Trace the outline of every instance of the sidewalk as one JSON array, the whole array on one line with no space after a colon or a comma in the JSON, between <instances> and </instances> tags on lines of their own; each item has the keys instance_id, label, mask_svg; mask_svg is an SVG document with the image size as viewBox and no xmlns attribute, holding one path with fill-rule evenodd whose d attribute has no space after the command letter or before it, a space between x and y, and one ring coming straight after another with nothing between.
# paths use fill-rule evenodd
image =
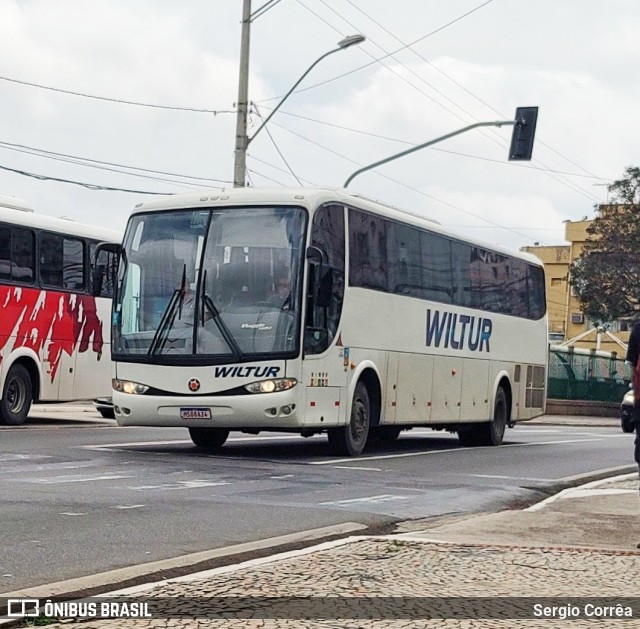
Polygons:
<instances>
[{"instance_id":1,"label":"sidewalk","mask_svg":"<svg viewBox=\"0 0 640 629\"><path fill-rule=\"evenodd\" d=\"M82 621L81 628L210 627L290 628L307 627L439 627L472 628L593 627L594 618L587 617L589 609L615 615L600 621L609 628L640 625L640 552L636 548L640 533L637 472L599 481L566 490L527 509L452 518L433 523L428 529L421 523L405 523L395 535L375 537L355 537L288 553L114 593L126 601L148 601L152 618ZM605 607L594 607L594 596L604 600ZM616 618L615 609L636 619ZM540 616L546 610L560 617ZM562 615L573 611L573 617L565 620ZM67 623L48 626L69 627Z\"/></svg>"}]
</instances>

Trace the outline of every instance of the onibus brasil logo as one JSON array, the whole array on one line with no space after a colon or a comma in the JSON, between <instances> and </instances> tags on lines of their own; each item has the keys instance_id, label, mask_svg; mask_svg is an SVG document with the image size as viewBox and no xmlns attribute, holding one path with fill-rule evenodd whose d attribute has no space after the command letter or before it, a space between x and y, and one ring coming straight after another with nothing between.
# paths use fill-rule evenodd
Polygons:
<instances>
[{"instance_id":1,"label":"onibus brasil logo","mask_svg":"<svg viewBox=\"0 0 640 629\"><path fill-rule=\"evenodd\" d=\"M8 598L7 603L7 618L43 618L66 619L97 618L152 618L148 602L126 601L116 601L105 599L97 599L82 601L56 601L51 599L21 598Z\"/></svg>"}]
</instances>

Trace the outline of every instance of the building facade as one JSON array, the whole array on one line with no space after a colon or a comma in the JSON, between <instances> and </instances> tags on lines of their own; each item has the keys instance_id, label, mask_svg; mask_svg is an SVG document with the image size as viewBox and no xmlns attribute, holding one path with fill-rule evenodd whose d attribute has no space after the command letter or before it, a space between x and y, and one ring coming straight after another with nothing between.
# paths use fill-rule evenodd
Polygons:
<instances>
[{"instance_id":1,"label":"building facade","mask_svg":"<svg viewBox=\"0 0 640 629\"><path fill-rule=\"evenodd\" d=\"M624 355L629 333L626 321L613 322L600 329L584 315L579 301L573 292L569 280L569 266L580 255L589 236L587 231L593 220L581 220L579 221L565 221L565 239L570 244L554 246L528 246L521 249L538 257L544 263L546 279L546 292L549 326L549 336L551 344L569 343L575 347L613 352L619 355Z\"/></svg>"}]
</instances>

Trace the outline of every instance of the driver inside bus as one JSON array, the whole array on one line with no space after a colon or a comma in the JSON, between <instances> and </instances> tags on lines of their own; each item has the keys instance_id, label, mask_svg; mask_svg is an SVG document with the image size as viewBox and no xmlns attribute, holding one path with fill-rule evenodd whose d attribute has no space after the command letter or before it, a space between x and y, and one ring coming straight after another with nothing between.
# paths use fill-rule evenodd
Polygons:
<instances>
[{"instance_id":1,"label":"driver inside bus","mask_svg":"<svg viewBox=\"0 0 640 629\"><path fill-rule=\"evenodd\" d=\"M291 280L288 273L279 274L275 287L275 292L271 297L270 301L272 305L283 310L287 310L291 308Z\"/></svg>"}]
</instances>

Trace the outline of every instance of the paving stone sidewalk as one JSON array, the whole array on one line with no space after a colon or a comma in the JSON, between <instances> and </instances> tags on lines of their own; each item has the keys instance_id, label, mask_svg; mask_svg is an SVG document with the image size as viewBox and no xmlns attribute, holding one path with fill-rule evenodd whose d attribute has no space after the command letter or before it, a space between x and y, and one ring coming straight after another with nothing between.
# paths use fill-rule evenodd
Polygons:
<instances>
[{"instance_id":1,"label":"paving stone sidewalk","mask_svg":"<svg viewBox=\"0 0 640 629\"><path fill-rule=\"evenodd\" d=\"M203 627L292 628L446 627L467 628L593 627L594 619L568 619L566 625L558 618L534 618L534 604L544 602L545 597L554 597L556 605L564 605L567 597L640 597L640 554L634 552L547 548L508 547L484 545L439 544L386 537L363 539L256 566L213 572L196 579L172 581L136 595L146 600L168 601L154 619L85 621L79 624L83 628ZM640 607L638 603L634 610L635 620L607 618L600 626L621 627L638 626ZM469 616L477 613L492 617L428 619L428 615L441 610L444 617L463 613L466 606ZM206 618L226 610L234 619ZM448 603L449 596L463 598L456 604ZM461 597L480 597L478 603ZM308 621L305 616L320 616ZM55 627L70 627L66 622Z\"/></svg>"},{"instance_id":2,"label":"paving stone sidewalk","mask_svg":"<svg viewBox=\"0 0 640 629\"><path fill-rule=\"evenodd\" d=\"M526 528L515 529L510 543L429 542L428 535L459 534L460 521L430 530L380 537L356 537L307 549L172 580L144 589L121 591L121 600L150 602L151 619L88 620L77 623L83 629L180 627L245 628L451 628L576 628L600 626L610 628L640 626L640 552L631 541L622 549L620 539L636 539L623 531L615 546L609 549L605 538L601 547L544 544L527 542ZM626 475L613 480L590 484L531 513L537 520L529 526L539 529L552 528L572 513L590 529L594 522L580 516L588 509L592 517L615 517L616 505L629 509L629 500L637 501L637 477ZM633 615L632 619L609 617L596 619L584 615L605 605ZM483 515L468 519L467 528L483 531ZM556 617L534 616L555 605ZM560 616L571 611L579 616L565 620ZM519 516L522 512L504 512L504 518ZM632 503L640 512L640 501ZM67 623L49 626L69 627Z\"/></svg>"}]
</instances>

